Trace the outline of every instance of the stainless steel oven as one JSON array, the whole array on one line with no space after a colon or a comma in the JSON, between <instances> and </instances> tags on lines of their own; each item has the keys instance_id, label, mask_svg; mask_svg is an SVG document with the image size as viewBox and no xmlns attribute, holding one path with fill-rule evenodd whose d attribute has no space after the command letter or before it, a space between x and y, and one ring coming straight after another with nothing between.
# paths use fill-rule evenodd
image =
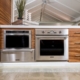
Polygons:
<instances>
[{"instance_id":1,"label":"stainless steel oven","mask_svg":"<svg viewBox=\"0 0 80 80\"><path fill-rule=\"evenodd\" d=\"M36 29L36 43L35 47L36 45L35 52L36 55L34 56L36 57L36 61L42 61L47 60L45 61L50 61L53 60L51 61L55 60L54 61L58 60L56 61L60 60L58 61L62 60L60 61L64 60L64 61L68 60L68 29Z\"/></svg>"},{"instance_id":2,"label":"stainless steel oven","mask_svg":"<svg viewBox=\"0 0 80 80\"><path fill-rule=\"evenodd\" d=\"M31 31L29 30L5 30L4 33L4 49L22 49L31 48Z\"/></svg>"}]
</instances>

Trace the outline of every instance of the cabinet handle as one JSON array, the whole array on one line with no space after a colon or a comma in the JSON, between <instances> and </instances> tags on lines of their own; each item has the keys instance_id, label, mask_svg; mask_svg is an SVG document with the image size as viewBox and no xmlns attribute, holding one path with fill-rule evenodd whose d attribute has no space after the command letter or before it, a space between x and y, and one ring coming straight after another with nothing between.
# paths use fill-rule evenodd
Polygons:
<instances>
[{"instance_id":1,"label":"cabinet handle","mask_svg":"<svg viewBox=\"0 0 80 80\"><path fill-rule=\"evenodd\" d=\"M80 32L76 32L73 34L80 34Z\"/></svg>"},{"instance_id":2,"label":"cabinet handle","mask_svg":"<svg viewBox=\"0 0 80 80\"><path fill-rule=\"evenodd\" d=\"M75 55L75 57L80 57L80 55Z\"/></svg>"},{"instance_id":3,"label":"cabinet handle","mask_svg":"<svg viewBox=\"0 0 80 80\"><path fill-rule=\"evenodd\" d=\"M75 44L80 44L80 42L76 42Z\"/></svg>"},{"instance_id":4,"label":"cabinet handle","mask_svg":"<svg viewBox=\"0 0 80 80\"><path fill-rule=\"evenodd\" d=\"M16 59L16 61L20 61L20 59Z\"/></svg>"}]
</instances>

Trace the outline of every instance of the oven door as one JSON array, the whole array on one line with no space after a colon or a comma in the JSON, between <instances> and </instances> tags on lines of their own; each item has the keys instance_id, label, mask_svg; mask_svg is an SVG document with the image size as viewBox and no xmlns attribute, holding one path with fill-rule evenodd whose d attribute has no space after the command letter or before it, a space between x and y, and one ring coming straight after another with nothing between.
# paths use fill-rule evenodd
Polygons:
<instances>
[{"instance_id":1,"label":"oven door","mask_svg":"<svg viewBox=\"0 0 80 80\"><path fill-rule=\"evenodd\" d=\"M36 55L36 61L47 60L45 61L52 60L68 60L68 36L36 36L36 51L35 49Z\"/></svg>"}]
</instances>

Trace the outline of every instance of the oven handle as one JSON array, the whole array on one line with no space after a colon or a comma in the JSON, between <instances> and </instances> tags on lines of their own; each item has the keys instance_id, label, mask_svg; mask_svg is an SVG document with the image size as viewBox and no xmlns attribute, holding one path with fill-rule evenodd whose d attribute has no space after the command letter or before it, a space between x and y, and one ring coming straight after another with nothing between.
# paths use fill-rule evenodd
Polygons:
<instances>
[{"instance_id":1,"label":"oven handle","mask_svg":"<svg viewBox=\"0 0 80 80\"><path fill-rule=\"evenodd\" d=\"M35 37L39 39L40 37L41 39L43 38L47 38L50 39L48 38L54 39L52 38L59 39L65 39L69 37L67 36L37 36Z\"/></svg>"}]
</instances>

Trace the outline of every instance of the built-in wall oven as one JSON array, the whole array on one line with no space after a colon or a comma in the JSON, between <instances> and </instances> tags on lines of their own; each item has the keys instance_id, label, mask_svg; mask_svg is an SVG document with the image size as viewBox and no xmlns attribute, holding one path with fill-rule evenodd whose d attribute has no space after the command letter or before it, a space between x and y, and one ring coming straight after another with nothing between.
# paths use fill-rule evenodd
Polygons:
<instances>
[{"instance_id":1,"label":"built-in wall oven","mask_svg":"<svg viewBox=\"0 0 80 80\"><path fill-rule=\"evenodd\" d=\"M12 30L14 31L10 30L5 30L4 33L4 49L20 49L31 48L31 31L30 30L26 31L27 30Z\"/></svg>"},{"instance_id":2,"label":"built-in wall oven","mask_svg":"<svg viewBox=\"0 0 80 80\"><path fill-rule=\"evenodd\" d=\"M34 51L35 50L31 49L31 30L4 30L4 49L1 50L1 62L33 62L34 60Z\"/></svg>"},{"instance_id":3,"label":"built-in wall oven","mask_svg":"<svg viewBox=\"0 0 80 80\"><path fill-rule=\"evenodd\" d=\"M36 60L37 61L45 61L43 60L48 61L52 61L50 60L54 61L52 60L57 61L59 60L60 61L64 60L65 61L69 60L68 59L68 29L36 29L36 37L35 35L36 39L36 46L35 44L36 48L35 51L36 56L35 54Z\"/></svg>"}]
</instances>

